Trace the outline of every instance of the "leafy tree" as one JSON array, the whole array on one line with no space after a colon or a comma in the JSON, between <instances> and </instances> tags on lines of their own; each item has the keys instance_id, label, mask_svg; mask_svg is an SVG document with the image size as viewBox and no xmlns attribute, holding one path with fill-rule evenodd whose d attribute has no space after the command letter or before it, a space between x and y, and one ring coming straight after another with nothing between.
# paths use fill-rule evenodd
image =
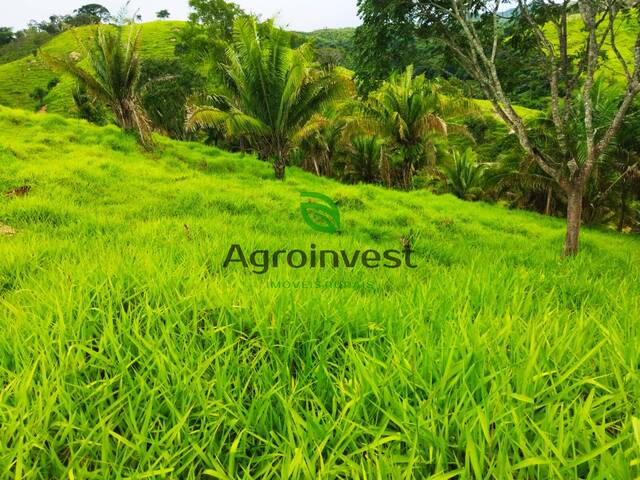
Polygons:
<instances>
[{"instance_id":1,"label":"leafy tree","mask_svg":"<svg viewBox=\"0 0 640 480\"><path fill-rule=\"evenodd\" d=\"M316 50L317 60L320 65L331 67L340 66L344 65L346 62L346 58L344 54L340 50L333 48L317 48Z\"/></svg>"},{"instance_id":2,"label":"leafy tree","mask_svg":"<svg viewBox=\"0 0 640 480\"><path fill-rule=\"evenodd\" d=\"M205 82L204 78L188 65L175 59L149 59L142 62L141 77L141 84L143 84L141 96L142 105L154 127L174 138L181 139L186 138L185 125L187 112L186 108L187 100L196 92L203 89Z\"/></svg>"},{"instance_id":3,"label":"leafy tree","mask_svg":"<svg viewBox=\"0 0 640 480\"><path fill-rule=\"evenodd\" d=\"M221 126L228 137L246 140L258 154L261 159L273 162L276 178L284 178L286 165L292 150L300 142L327 123L318 115L323 108L349 95L352 83L349 75L341 69L321 70L313 64L312 49L308 44L296 49L290 49L288 35L271 24L263 25L261 34L255 19L242 18L237 20L234 29L235 44L228 51L223 70L224 86L214 94L215 106L196 108L188 121L190 128Z\"/></svg>"},{"instance_id":4,"label":"leafy tree","mask_svg":"<svg viewBox=\"0 0 640 480\"><path fill-rule=\"evenodd\" d=\"M356 31L354 36L356 73L364 92L368 92L376 87L393 72L403 71L410 64L414 64L417 51L415 28L413 20L415 5L413 0L358 0L358 11L363 23Z\"/></svg>"},{"instance_id":5,"label":"leafy tree","mask_svg":"<svg viewBox=\"0 0 640 480\"><path fill-rule=\"evenodd\" d=\"M237 18L244 15L243 10L235 3L222 0L189 0L189 4L193 11L189 17L190 22L205 26L210 33L227 40L231 40L233 35L234 27L234 23Z\"/></svg>"},{"instance_id":6,"label":"leafy tree","mask_svg":"<svg viewBox=\"0 0 640 480\"><path fill-rule=\"evenodd\" d=\"M15 39L15 35L12 28L8 27L0 27L0 46L8 44L14 41Z\"/></svg>"},{"instance_id":7,"label":"leafy tree","mask_svg":"<svg viewBox=\"0 0 640 480\"><path fill-rule=\"evenodd\" d=\"M570 54L568 20L575 8L573 1L551 2L518 0L517 9L511 21L521 21L529 32L540 63L545 66L553 125L559 148L550 155L545 155L530 135L523 119L513 107L513 101L503 86L504 78L497 71L498 52L503 44L505 33L499 11L503 2L499 0L488 1L444 0L418 0L421 20L425 30L447 45L465 69L481 86L486 96L492 103L496 112L513 130L523 148L567 195L567 232L563 254L575 255L579 248L579 237L583 216L584 196L592 174L623 123L626 115L640 89L640 54L635 54L633 60L625 59L618 48L616 22L638 12L636 4L615 0L584 0L577 3L584 39L576 59ZM619 102L605 123L595 126L593 94L596 75L601 67L605 44L609 47L619 62L622 73L622 94ZM580 134L584 151L574 149L574 133ZM552 39L547 36L544 25L551 25ZM635 44L640 45L640 33ZM581 129L574 129L579 122ZM574 93L581 92L578 99Z\"/></svg>"},{"instance_id":8,"label":"leafy tree","mask_svg":"<svg viewBox=\"0 0 640 480\"><path fill-rule=\"evenodd\" d=\"M39 22L32 20L29 24L29 29L48 33L51 35L56 35L63 32L69 28L87 25L106 23L111 19L111 15L108 9L99 4L88 4L77 9L70 15L52 15L47 20Z\"/></svg>"},{"instance_id":9,"label":"leafy tree","mask_svg":"<svg viewBox=\"0 0 640 480\"><path fill-rule=\"evenodd\" d=\"M236 4L222 0L190 0L189 4L193 10L189 17L188 25L181 29L176 47L176 53L192 65L200 67L210 76L215 76L218 63L224 60L226 50L233 39L233 27L235 20L245 15L244 11Z\"/></svg>"},{"instance_id":10,"label":"leafy tree","mask_svg":"<svg viewBox=\"0 0 640 480\"><path fill-rule=\"evenodd\" d=\"M52 35L56 35L66 30L69 26L68 19L70 18L67 16L53 15L49 17L48 21L37 22L32 20L30 23L31 27L48 33Z\"/></svg>"},{"instance_id":11,"label":"leafy tree","mask_svg":"<svg viewBox=\"0 0 640 480\"><path fill-rule=\"evenodd\" d=\"M417 74L424 74L429 77L440 77L447 78L455 76L467 82L470 78L459 66L447 50L421 28L419 2L415 0L358 0L359 14L362 20L362 25L356 29L353 41L354 45L348 50L353 51L354 63L351 67L356 71L360 89L365 94L376 88L394 72L403 72L407 66L412 65Z\"/></svg>"},{"instance_id":12,"label":"leafy tree","mask_svg":"<svg viewBox=\"0 0 640 480\"><path fill-rule=\"evenodd\" d=\"M125 131L135 130L142 144L149 148L152 144L148 119L143 109L140 98L140 76L141 68L139 52L140 31L132 28L127 39L122 38L122 29L118 29L115 33L98 28L91 48L86 48L92 71L84 69L69 57L61 58L42 53L45 60L53 67L71 75L84 86L89 94L109 107L115 118L117 124Z\"/></svg>"},{"instance_id":13,"label":"leafy tree","mask_svg":"<svg viewBox=\"0 0 640 480\"><path fill-rule=\"evenodd\" d=\"M74 11L75 16L71 17L70 22L75 26L90 25L94 24L107 23L111 18L111 14L107 8L99 4L87 4Z\"/></svg>"},{"instance_id":14,"label":"leafy tree","mask_svg":"<svg viewBox=\"0 0 640 480\"><path fill-rule=\"evenodd\" d=\"M166 9L164 9L157 12L156 15L158 19L166 19L170 18L170 12Z\"/></svg>"}]
</instances>

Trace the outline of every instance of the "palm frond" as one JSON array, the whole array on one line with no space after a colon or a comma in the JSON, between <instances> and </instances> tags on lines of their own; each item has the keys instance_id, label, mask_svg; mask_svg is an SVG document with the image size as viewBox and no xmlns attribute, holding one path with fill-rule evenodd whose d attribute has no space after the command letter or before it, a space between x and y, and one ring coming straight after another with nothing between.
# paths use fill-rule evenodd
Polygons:
<instances>
[{"instance_id":1,"label":"palm frond","mask_svg":"<svg viewBox=\"0 0 640 480\"><path fill-rule=\"evenodd\" d=\"M270 130L268 126L254 117L245 114L237 110L225 111L212 107L196 107L189 115L187 119L187 128L192 131L197 129L204 128L223 127L228 135L233 136L267 135Z\"/></svg>"}]
</instances>

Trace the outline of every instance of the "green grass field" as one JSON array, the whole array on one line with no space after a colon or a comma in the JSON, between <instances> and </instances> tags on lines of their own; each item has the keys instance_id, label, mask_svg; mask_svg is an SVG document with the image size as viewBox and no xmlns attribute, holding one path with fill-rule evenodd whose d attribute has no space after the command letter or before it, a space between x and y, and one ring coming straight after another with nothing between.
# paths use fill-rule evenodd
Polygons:
<instances>
[{"instance_id":1,"label":"green grass field","mask_svg":"<svg viewBox=\"0 0 640 480\"><path fill-rule=\"evenodd\" d=\"M29 110L34 110L36 103L29 95L37 88L45 88L51 79L58 78L62 81L53 89L45 99L48 112L66 115L74 114L76 109L71 96L74 81L69 77L52 71L42 60L39 56L29 55L29 56L0 66L0 105ZM164 58L173 56L178 30L185 23L178 21L159 21L142 24L134 28L141 28L141 54L143 58ZM94 25L66 31L55 37L42 47L41 51L54 55L63 56L75 52L83 55L82 42L87 43L95 29ZM107 25L101 28L114 28Z\"/></svg>"},{"instance_id":2,"label":"green grass field","mask_svg":"<svg viewBox=\"0 0 640 480\"><path fill-rule=\"evenodd\" d=\"M24 197L0 196L0 223L16 232L0 239L0 477L35 479L163 478L167 479L240 478L632 479L640 476L640 240L629 236L586 229L582 252L576 259L560 259L564 230L563 221L422 192L402 193L371 186L346 186L291 168L283 184L273 179L272 167L249 156L232 155L203 145L161 140L158 154L143 154L134 140L113 127L100 128L54 115L40 115L0 108L0 193L28 184L32 191ZM251 251L318 247L340 250L395 249L412 229L417 269L276 269L258 276L235 264L224 270L222 263L232 243ZM341 235L314 233L299 214L300 194L306 191L325 193L335 199L343 215Z\"/></svg>"}]
</instances>

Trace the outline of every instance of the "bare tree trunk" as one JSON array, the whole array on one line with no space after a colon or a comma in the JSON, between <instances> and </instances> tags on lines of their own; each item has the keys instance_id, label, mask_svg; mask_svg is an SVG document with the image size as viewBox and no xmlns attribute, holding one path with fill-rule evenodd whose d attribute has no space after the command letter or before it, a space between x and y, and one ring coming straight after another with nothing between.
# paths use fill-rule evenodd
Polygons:
<instances>
[{"instance_id":1,"label":"bare tree trunk","mask_svg":"<svg viewBox=\"0 0 640 480\"><path fill-rule=\"evenodd\" d=\"M549 216L551 215L551 211L553 196L553 189L552 187L548 187L547 194L547 198L545 211L545 215Z\"/></svg>"},{"instance_id":2,"label":"bare tree trunk","mask_svg":"<svg viewBox=\"0 0 640 480\"><path fill-rule=\"evenodd\" d=\"M617 228L618 232L623 232L624 226L626 220L627 198L627 189L623 185L623 189L621 193L621 198L620 211Z\"/></svg>"},{"instance_id":3,"label":"bare tree trunk","mask_svg":"<svg viewBox=\"0 0 640 480\"><path fill-rule=\"evenodd\" d=\"M583 186L580 184L571 187L568 192L567 221L567 232L563 254L565 257L570 256L574 256L578 253L579 245L579 239L582 220L583 196Z\"/></svg>"},{"instance_id":4,"label":"bare tree trunk","mask_svg":"<svg viewBox=\"0 0 640 480\"><path fill-rule=\"evenodd\" d=\"M379 169L380 175L381 178L385 187L390 188L392 187L391 169L387 158L384 154L381 157Z\"/></svg>"},{"instance_id":5,"label":"bare tree trunk","mask_svg":"<svg viewBox=\"0 0 640 480\"><path fill-rule=\"evenodd\" d=\"M407 191L411 189L412 185L412 181L413 175L412 176L413 168L413 164L410 162L405 162L402 168L402 177L403 189Z\"/></svg>"}]
</instances>

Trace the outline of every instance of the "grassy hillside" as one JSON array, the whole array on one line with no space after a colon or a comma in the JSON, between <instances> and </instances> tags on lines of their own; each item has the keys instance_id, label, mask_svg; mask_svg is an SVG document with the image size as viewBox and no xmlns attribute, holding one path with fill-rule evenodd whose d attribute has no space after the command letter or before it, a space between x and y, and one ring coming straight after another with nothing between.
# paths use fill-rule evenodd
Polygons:
<instances>
[{"instance_id":1,"label":"grassy hillside","mask_svg":"<svg viewBox=\"0 0 640 480\"><path fill-rule=\"evenodd\" d=\"M615 26L616 43L621 54L628 63L631 70L633 70L633 51L639 28L638 19L633 17L626 18L622 17L617 19ZM585 42L585 34L583 30L583 22L579 15L573 15L569 17L568 26L569 52L572 54L577 54L584 48ZM603 56L604 62L602 68L598 73L612 79L624 80L624 71L610 45L610 40L608 40L603 47ZM550 25L546 31L551 39L557 44L557 35ZM607 26L603 24L600 29L604 31Z\"/></svg>"},{"instance_id":2,"label":"grassy hillside","mask_svg":"<svg viewBox=\"0 0 640 480\"><path fill-rule=\"evenodd\" d=\"M619 18L616 22L616 40L619 50L624 58L628 63L631 70L633 66L633 48L639 28L637 19L631 18ZM624 81L624 71L608 41L603 48L603 65L598 71L598 75L616 81ZM570 54L577 55L584 48L585 34L583 30L583 22L579 15L571 15L569 19L568 27L569 49ZM541 111L515 105L515 110L524 120L530 120L542 115ZM486 100L475 100L483 112L494 114L496 118L500 119L495 113L490 102ZM544 31L557 45L557 35L553 26L549 24ZM507 14L513 13L509 10Z\"/></svg>"},{"instance_id":3,"label":"grassy hillside","mask_svg":"<svg viewBox=\"0 0 640 480\"><path fill-rule=\"evenodd\" d=\"M514 110L525 120L532 120L542 115L543 111L532 109L515 105L514 106ZM474 99L474 101L478 106L481 112L492 115L499 121L503 122L502 118L497 114L493 106L489 100Z\"/></svg>"},{"instance_id":4,"label":"grassy hillside","mask_svg":"<svg viewBox=\"0 0 640 480\"><path fill-rule=\"evenodd\" d=\"M36 33L31 33L26 36L20 37L12 42L0 46L0 65L15 61L32 54L33 51L36 50L52 39L52 35L44 31L40 31Z\"/></svg>"},{"instance_id":5,"label":"grassy hillside","mask_svg":"<svg viewBox=\"0 0 640 480\"><path fill-rule=\"evenodd\" d=\"M39 58L31 54L30 48L29 54L17 60L0 65L0 105L34 111L36 101L29 96L38 87L45 88L52 79L61 78L62 82L49 93L45 100L48 112L69 116L75 109L71 95L74 82L69 78L54 72ZM158 21L138 25L142 30L142 58L164 58L173 56L178 31L185 23L180 21ZM297 34L306 41L313 41L318 49L338 49L345 59L351 54L353 29L325 29L314 32ZM81 42L87 42L96 27L88 26L66 31L45 43L41 50L48 53L62 56L74 52L82 54Z\"/></svg>"},{"instance_id":6,"label":"grassy hillside","mask_svg":"<svg viewBox=\"0 0 640 480\"><path fill-rule=\"evenodd\" d=\"M71 95L71 91L74 83L71 79L54 72L37 56L30 55L26 57L0 66L0 104L11 107L33 110L36 103L29 95L38 87L45 88L52 78L61 78L61 83L52 90L45 100L49 112L58 113L67 115L75 110ZM150 58L160 58L173 56L177 29L184 23L177 21L158 21L140 25L135 28L142 28L141 37L141 48L143 57ZM66 55L72 52L84 54L81 44L89 39L96 27L88 26L67 31L55 37L40 49L45 52L57 55ZM104 28L114 28L108 26Z\"/></svg>"},{"instance_id":7,"label":"grassy hillside","mask_svg":"<svg viewBox=\"0 0 640 480\"><path fill-rule=\"evenodd\" d=\"M134 140L113 127L97 128L83 122L0 108L0 192L31 185L28 196L0 196L0 430L0 470L2 478L402 478L522 478L636 478L640 472L640 350L640 241L595 229L584 231L584 252L573 260L560 260L563 221L418 191L406 194L369 186L345 186L292 169L284 183L276 182L268 164L201 145L160 140L160 154L142 154ZM318 248L342 250L395 249L413 230L416 269L295 269L281 266L259 276L237 265L221 266L231 244L240 244L245 251ZM341 235L315 234L299 216L300 192L322 192L338 202L343 224Z\"/></svg>"}]
</instances>

